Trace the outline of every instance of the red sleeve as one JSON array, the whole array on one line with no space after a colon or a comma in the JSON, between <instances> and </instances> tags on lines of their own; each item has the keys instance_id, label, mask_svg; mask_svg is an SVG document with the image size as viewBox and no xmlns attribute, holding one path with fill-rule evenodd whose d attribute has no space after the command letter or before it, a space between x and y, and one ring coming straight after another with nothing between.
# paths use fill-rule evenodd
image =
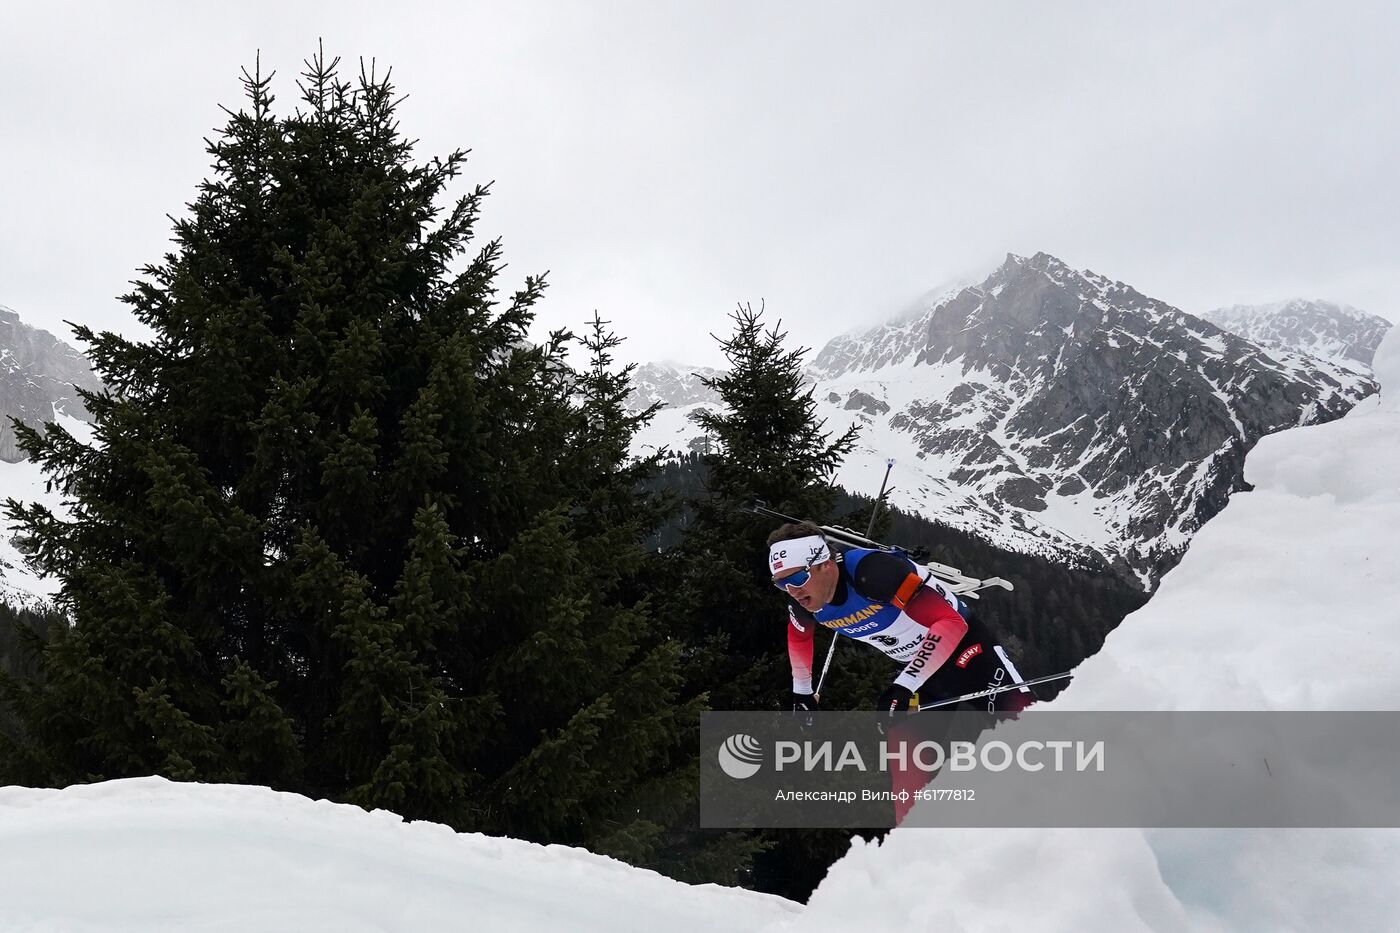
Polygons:
<instances>
[{"instance_id":1,"label":"red sleeve","mask_svg":"<svg viewBox=\"0 0 1400 933\"><path fill-rule=\"evenodd\" d=\"M967 622L944 597L930 586L924 586L916 591L902 608L906 616L928 629L916 654L893 682L916 693L924 682L950 658L968 631Z\"/></svg>"},{"instance_id":2,"label":"red sleeve","mask_svg":"<svg viewBox=\"0 0 1400 933\"><path fill-rule=\"evenodd\" d=\"M812 675L813 666L815 621L807 612L798 612L795 607L789 605L789 619L787 629L787 641L793 681L793 693L809 694L813 692Z\"/></svg>"}]
</instances>

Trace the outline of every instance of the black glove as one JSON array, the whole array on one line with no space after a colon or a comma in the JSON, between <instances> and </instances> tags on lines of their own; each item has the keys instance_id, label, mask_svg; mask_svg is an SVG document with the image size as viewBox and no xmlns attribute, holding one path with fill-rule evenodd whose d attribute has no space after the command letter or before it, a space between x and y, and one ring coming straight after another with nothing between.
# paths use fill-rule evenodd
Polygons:
<instances>
[{"instance_id":1,"label":"black glove","mask_svg":"<svg viewBox=\"0 0 1400 933\"><path fill-rule=\"evenodd\" d=\"M793 692L792 697L793 703L792 708L794 717L798 719L804 728L814 725L813 713L818 710L818 701L814 694L806 694Z\"/></svg>"},{"instance_id":2,"label":"black glove","mask_svg":"<svg viewBox=\"0 0 1400 933\"><path fill-rule=\"evenodd\" d=\"M876 712L889 716L909 711L913 692L899 684L893 684L880 695L876 703Z\"/></svg>"}]
</instances>

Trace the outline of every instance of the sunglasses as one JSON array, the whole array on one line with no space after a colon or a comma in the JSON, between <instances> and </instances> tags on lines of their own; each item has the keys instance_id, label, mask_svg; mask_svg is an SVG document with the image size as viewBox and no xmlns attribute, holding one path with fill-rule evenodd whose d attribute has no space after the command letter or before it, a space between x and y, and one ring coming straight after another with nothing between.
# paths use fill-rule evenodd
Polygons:
<instances>
[{"instance_id":1,"label":"sunglasses","mask_svg":"<svg viewBox=\"0 0 1400 933\"><path fill-rule=\"evenodd\" d=\"M786 592L786 587L801 587L807 584L811 576L811 567L799 570L795 573L780 579L773 579L771 583L780 591Z\"/></svg>"}]
</instances>

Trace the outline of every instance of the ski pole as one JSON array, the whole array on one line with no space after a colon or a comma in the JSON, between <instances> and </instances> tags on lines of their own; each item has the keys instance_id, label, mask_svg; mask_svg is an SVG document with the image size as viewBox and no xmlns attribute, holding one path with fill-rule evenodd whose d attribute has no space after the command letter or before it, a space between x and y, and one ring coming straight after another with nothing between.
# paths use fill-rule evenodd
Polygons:
<instances>
[{"instance_id":1,"label":"ski pole","mask_svg":"<svg viewBox=\"0 0 1400 933\"><path fill-rule=\"evenodd\" d=\"M839 632L833 631L833 637L815 689L812 697L819 703L822 686L830 666L833 657L836 644L840 637Z\"/></svg>"},{"instance_id":2,"label":"ski pole","mask_svg":"<svg viewBox=\"0 0 1400 933\"><path fill-rule=\"evenodd\" d=\"M1073 677L1073 672L1064 672L1058 674L1048 675L1014 683L1010 683L996 688L970 693L954 698L926 704L920 704L917 711L923 711L956 704L965 701L994 695L1007 691Z\"/></svg>"},{"instance_id":3,"label":"ski pole","mask_svg":"<svg viewBox=\"0 0 1400 933\"><path fill-rule=\"evenodd\" d=\"M864 539L869 540L874 530L879 508L884 496L889 476L896 459L891 458L887 460L887 468L879 491L872 507L872 512ZM832 640L820 674L816 688L813 695L816 701L820 703L820 693L833 658L836 645L841 634L834 631Z\"/></svg>"}]
</instances>

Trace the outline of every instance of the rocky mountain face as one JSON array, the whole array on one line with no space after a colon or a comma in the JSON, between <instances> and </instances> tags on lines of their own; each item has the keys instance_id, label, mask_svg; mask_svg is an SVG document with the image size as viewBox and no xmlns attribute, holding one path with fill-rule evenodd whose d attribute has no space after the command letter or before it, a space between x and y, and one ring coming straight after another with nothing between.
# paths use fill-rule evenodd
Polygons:
<instances>
[{"instance_id":1,"label":"rocky mountain face","mask_svg":"<svg viewBox=\"0 0 1400 933\"><path fill-rule=\"evenodd\" d=\"M863 427L859 450L842 467L837 481L850 490L873 492L888 457L895 457L892 501L900 507L979 534L1000 545L1084 566L1110 568L1148 588L1181 557L1193 533L1241 487L1244 455L1265 433L1339 417L1376 387L1362 366L1259 345L1096 273L1074 269L1042 252L1029 258L1012 255L981 283L933 298L923 312L835 338L814 357L809 371L821 413L837 431L854 420ZM700 400L663 409L637 445L686 449L699 433L687 417ZM638 385L637 404L652 398Z\"/></svg>"},{"instance_id":2,"label":"rocky mountain face","mask_svg":"<svg viewBox=\"0 0 1400 933\"><path fill-rule=\"evenodd\" d=\"M685 407L703 402L711 403L717 400L717 395L703 384L703 379L717 375L719 371L708 367L689 367L665 362L641 364L632 372L633 390L627 406L634 411L639 411L654 403L673 408Z\"/></svg>"},{"instance_id":3,"label":"rocky mountain face","mask_svg":"<svg viewBox=\"0 0 1400 933\"><path fill-rule=\"evenodd\" d=\"M17 449L10 419L15 418L31 426L54 420L57 415L64 414L85 421L90 417L74 387L96 391L101 385L83 355L51 334L24 324L13 310L0 304L0 418L0 460L12 463L23 459L23 453Z\"/></svg>"},{"instance_id":4,"label":"rocky mountain face","mask_svg":"<svg viewBox=\"0 0 1400 933\"><path fill-rule=\"evenodd\" d=\"M1355 361L1370 367L1376 349L1392 324L1388 320L1347 305L1317 300L1292 299L1288 301L1259 305L1237 305L1215 309L1200 316L1225 330L1264 346L1293 350L1328 359Z\"/></svg>"}]
</instances>

